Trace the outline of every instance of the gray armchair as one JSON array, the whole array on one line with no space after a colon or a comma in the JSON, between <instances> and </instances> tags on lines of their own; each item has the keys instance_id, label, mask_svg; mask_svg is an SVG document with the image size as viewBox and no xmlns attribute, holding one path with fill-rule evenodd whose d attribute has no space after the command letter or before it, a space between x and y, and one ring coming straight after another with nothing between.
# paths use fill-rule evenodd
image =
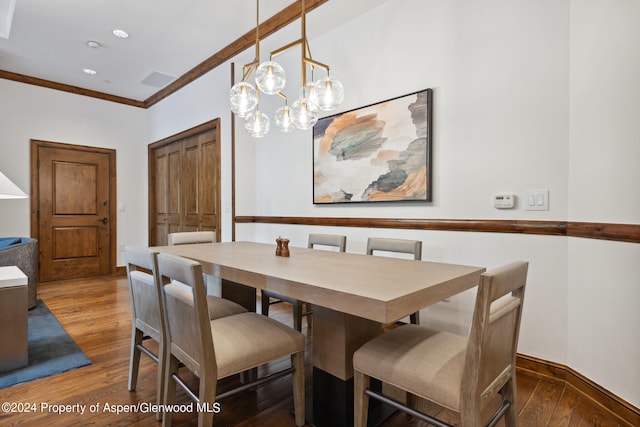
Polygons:
<instances>
[{"instance_id":1,"label":"gray armchair","mask_svg":"<svg viewBox=\"0 0 640 427\"><path fill-rule=\"evenodd\" d=\"M10 237L0 238L0 266L17 266L28 278L28 309L34 308L37 302L37 285L38 263L38 240L31 238Z\"/></svg>"}]
</instances>

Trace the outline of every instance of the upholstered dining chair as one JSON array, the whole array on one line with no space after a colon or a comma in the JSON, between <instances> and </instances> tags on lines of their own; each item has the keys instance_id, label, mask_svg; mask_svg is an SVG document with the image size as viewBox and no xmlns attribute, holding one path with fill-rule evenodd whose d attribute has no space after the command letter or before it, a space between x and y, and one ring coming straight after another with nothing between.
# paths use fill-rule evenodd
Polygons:
<instances>
[{"instance_id":1,"label":"upholstered dining chair","mask_svg":"<svg viewBox=\"0 0 640 427\"><path fill-rule=\"evenodd\" d=\"M215 232L211 231L197 231L193 232L176 232L168 234L168 245L194 244L199 243L212 243L216 241Z\"/></svg>"},{"instance_id":2,"label":"upholstered dining chair","mask_svg":"<svg viewBox=\"0 0 640 427\"><path fill-rule=\"evenodd\" d=\"M165 405L175 404L176 385L180 385L193 400L201 404L207 403L211 404L230 395L251 388L268 381L293 373L293 388L295 419L297 427L305 424L304 401L304 353L305 339L301 333L277 321L255 313L247 312L213 320L209 320L201 265L194 261L161 252L158 256L158 268L161 284L168 353L168 361L165 379ZM258 366L285 357L291 357L291 366L251 382L247 382L235 389L219 393L217 387L218 380L252 369ZM192 390L179 375L178 368L181 363L199 378L199 391ZM212 426L214 415L213 411L198 411L198 426ZM172 414L168 411L163 418L163 427L172 426ZM192 287L191 293L175 286L176 281Z\"/></svg>"},{"instance_id":3,"label":"upholstered dining chair","mask_svg":"<svg viewBox=\"0 0 640 427\"><path fill-rule=\"evenodd\" d=\"M203 274L203 278L205 283L208 295L208 303L212 310L211 315L211 319L241 313L247 311L245 307L230 300L221 297L222 293L220 289L220 284L212 275ZM201 243L213 243L217 240L214 231L196 231L194 232L176 232L168 234L168 245L198 244ZM214 288L218 289L216 292Z\"/></svg>"},{"instance_id":4,"label":"upholstered dining chair","mask_svg":"<svg viewBox=\"0 0 640 427\"><path fill-rule=\"evenodd\" d=\"M403 325L368 342L354 353L354 408L355 426L366 426L368 401L371 396L437 427L450 425L411 407L415 396L422 398L459 413L462 427L475 427L483 425L482 411L497 393L501 393L501 403L485 425L494 426L504 415L507 426L517 426L515 361L528 267L528 262L515 262L482 274L478 289L470 332L468 338L415 325ZM369 389L371 377L407 391L409 405Z\"/></svg>"},{"instance_id":5,"label":"upholstered dining chair","mask_svg":"<svg viewBox=\"0 0 640 427\"><path fill-rule=\"evenodd\" d=\"M422 254L422 241L416 240L403 239L387 238L373 237L367 239L367 247L366 251L367 255L375 255L380 253L378 252L391 252L412 255L414 260L421 260ZM415 324L419 324L419 312L415 312L410 315L410 323Z\"/></svg>"},{"instance_id":6,"label":"upholstered dining chair","mask_svg":"<svg viewBox=\"0 0 640 427\"><path fill-rule=\"evenodd\" d=\"M312 327L312 316L313 310L311 304L289 297L264 290L263 289L261 297L262 315L269 316L269 306L276 303L285 302L292 304L293 312L294 328L301 332L302 324L302 317L306 315L308 327ZM325 248L331 250L336 250L340 252L345 252L346 248L346 236L342 235L314 233L310 233L308 239L308 248Z\"/></svg>"},{"instance_id":7,"label":"upholstered dining chair","mask_svg":"<svg viewBox=\"0 0 640 427\"><path fill-rule=\"evenodd\" d=\"M177 232L169 233L167 237L167 242L169 246L176 245L210 243L214 243L216 240L215 232L211 231L194 231L190 232ZM220 297L222 296L222 292L220 280L208 274L203 275L207 291L208 294Z\"/></svg>"},{"instance_id":8,"label":"upholstered dining chair","mask_svg":"<svg viewBox=\"0 0 640 427\"><path fill-rule=\"evenodd\" d=\"M256 311L256 289L244 285L207 274L204 274L204 280L208 294L214 296L232 300L243 306L250 311ZM205 243L216 243L215 231L195 231L193 232L176 232L168 234L168 245L198 244Z\"/></svg>"},{"instance_id":9,"label":"upholstered dining chair","mask_svg":"<svg viewBox=\"0 0 640 427\"><path fill-rule=\"evenodd\" d=\"M125 246L125 259L132 313L132 339L129 372L128 387L130 391L136 390L141 352L147 355L158 364L157 397L159 404L163 398L164 374L166 363L166 355L164 329L162 324L163 316L163 308L157 271L157 252L147 248ZM206 298L210 319L246 312L245 308L233 302L209 295ZM157 354L143 344L145 340L152 339L158 343L158 350ZM180 283L175 283L175 288L181 288L183 292L191 292L190 288ZM161 413L157 413L157 419L161 420Z\"/></svg>"},{"instance_id":10,"label":"upholstered dining chair","mask_svg":"<svg viewBox=\"0 0 640 427\"><path fill-rule=\"evenodd\" d=\"M156 257L157 253L147 248L141 248L125 246L125 259L132 313L132 336L128 383L128 391L136 390L141 352L145 354L158 364L157 377L157 403L162 404L164 383L163 376L166 364L166 351L163 344L166 341L163 336L161 300L157 280L157 264ZM157 354L152 350L144 346L144 340L153 339L159 344ZM159 421L163 415L159 411L156 416Z\"/></svg>"}]
</instances>

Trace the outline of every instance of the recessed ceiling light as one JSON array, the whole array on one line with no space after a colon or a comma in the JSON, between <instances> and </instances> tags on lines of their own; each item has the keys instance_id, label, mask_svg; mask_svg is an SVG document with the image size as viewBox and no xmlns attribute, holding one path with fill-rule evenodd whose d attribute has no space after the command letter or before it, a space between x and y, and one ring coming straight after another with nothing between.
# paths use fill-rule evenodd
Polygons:
<instances>
[{"instance_id":1,"label":"recessed ceiling light","mask_svg":"<svg viewBox=\"0 0 640 427\"><path fill-rule=\"evenodd\" d=\"M129 37L129 34L125 31L121 29L114 29L112 32L114 36L125 39Z\"/></svg>"},{"instance_id":2,"label":"recessed ceiling light","mask_svg":"<svg viewBox=\"0 0 640 427\"><path fill-rule=\"evenodd\" d=\"M95 41L91 40L93 41L88 41L87 44L90 47L96 49L100 48L101 46L99 42Z\"/></svg>"},{"instance_id":3,"label":"recessed ceiling light","mask_svg":"<svg viewBox=\"0 0 640 427\"><path fill-rule=\"evenodd\" d=\"M84 67L83 72L89 75L96 75L97 73L98 72L94 70L89 68L85 68Z\"/></svg>"}]
</instances>

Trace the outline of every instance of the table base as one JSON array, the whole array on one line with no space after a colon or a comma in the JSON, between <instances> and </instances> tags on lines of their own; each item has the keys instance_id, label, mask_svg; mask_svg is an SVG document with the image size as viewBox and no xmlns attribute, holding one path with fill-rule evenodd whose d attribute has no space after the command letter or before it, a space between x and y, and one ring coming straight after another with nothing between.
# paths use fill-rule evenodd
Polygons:
<instances>
[{"instance_id":1,"label":"table base","mask_svg":"<svg viewBox=\"0 0 640 427\"><path fill-rule=\"evenodd\" d=\"M308 423L313 426L319 427L328 426L335 427L354 426L354 379L342 380L318 368L313 367L313 391L312 408L307 408L308 414ZM370 399L369 406L368 426L376 426L387 418L394 412L393 408L374 399ZM380 391L382 387L381 381L372 378L370 387L376 391Z\"/></svg>"}]
</instances>

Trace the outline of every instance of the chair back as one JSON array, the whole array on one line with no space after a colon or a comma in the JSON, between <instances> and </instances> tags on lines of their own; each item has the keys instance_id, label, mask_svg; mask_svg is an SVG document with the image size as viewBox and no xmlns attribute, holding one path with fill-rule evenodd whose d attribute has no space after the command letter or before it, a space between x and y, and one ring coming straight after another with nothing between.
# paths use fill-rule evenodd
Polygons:
<instances>
[{"instance_id":1,"label":"chair back","mask_svg":"<svg viewBox=\"0 0 640 427\"><path fill-rule=\"evenodd\" d=\"M197 231L193 232L176 232L168 234L168 245L194 244L199 243L212 243L216 241L215 232L211 231Z\"/></svg>"},{"instance_id":2,"label":"chair back","mask_svg":"<svg viewBox=\"0 0 640 427\"><path fill-rule=\"evenodd\" d=\"M201 266L198 262L170 254L160 253L158 257L158 273L161 285L166 329L167 347L168 351L200 378L204 375L210 376L212 373L215 378L217 370L210 325L210 320Z\"/></svg>"},{"instance_id":3,"label":"chair back","mask_svg":"<svg viewBox=\"0 0 640 427\"><path fill-rule=\"evenodd\" d=\"M342 235L329 234L325 234L311 233L308 239L308 248L314 248L316 245L333 247L337 248L339 252L346 252L346 236Z\"/></svg>"},{"instance_id":4,"label":"chair back","mask_svg":"<svg viewBox=\"0 0 640 427\"><path fill-rule=\"evenodd\" d=\"M466 356L461 392L461 405L472 405L476 408L482 408L492 396L506 384L515 374L515 361L528 267L528 262L518 261L482 274L478 289Z\"/></svg>"},{"instance_id":5,"label":"chair back","mask_svg":"<svg viewBox=\"0 0 640 427\"><path fill-rule=\"evenodd\" d=\"M162 320L162 307L159 287L157 281L157 252L149 249L130 246L125 246L125 259L132 312L132 320L136 328L141 330L158 342L162 342L163 335Z\"/></svg>"},{"instance_id":6,"label":"chair back","mask_svg":"<svg viewBox=\"0 0 640 427\"><path fill-rule=\"evenodd\" d=\"M422 254L422 241L416 240L399 239L389 238L369 238L367 242L367 255L373 255L375 251L393 252L398 253L411 254L414 256L414 260L421 260Z\"/></svg>"}]
</instances>

